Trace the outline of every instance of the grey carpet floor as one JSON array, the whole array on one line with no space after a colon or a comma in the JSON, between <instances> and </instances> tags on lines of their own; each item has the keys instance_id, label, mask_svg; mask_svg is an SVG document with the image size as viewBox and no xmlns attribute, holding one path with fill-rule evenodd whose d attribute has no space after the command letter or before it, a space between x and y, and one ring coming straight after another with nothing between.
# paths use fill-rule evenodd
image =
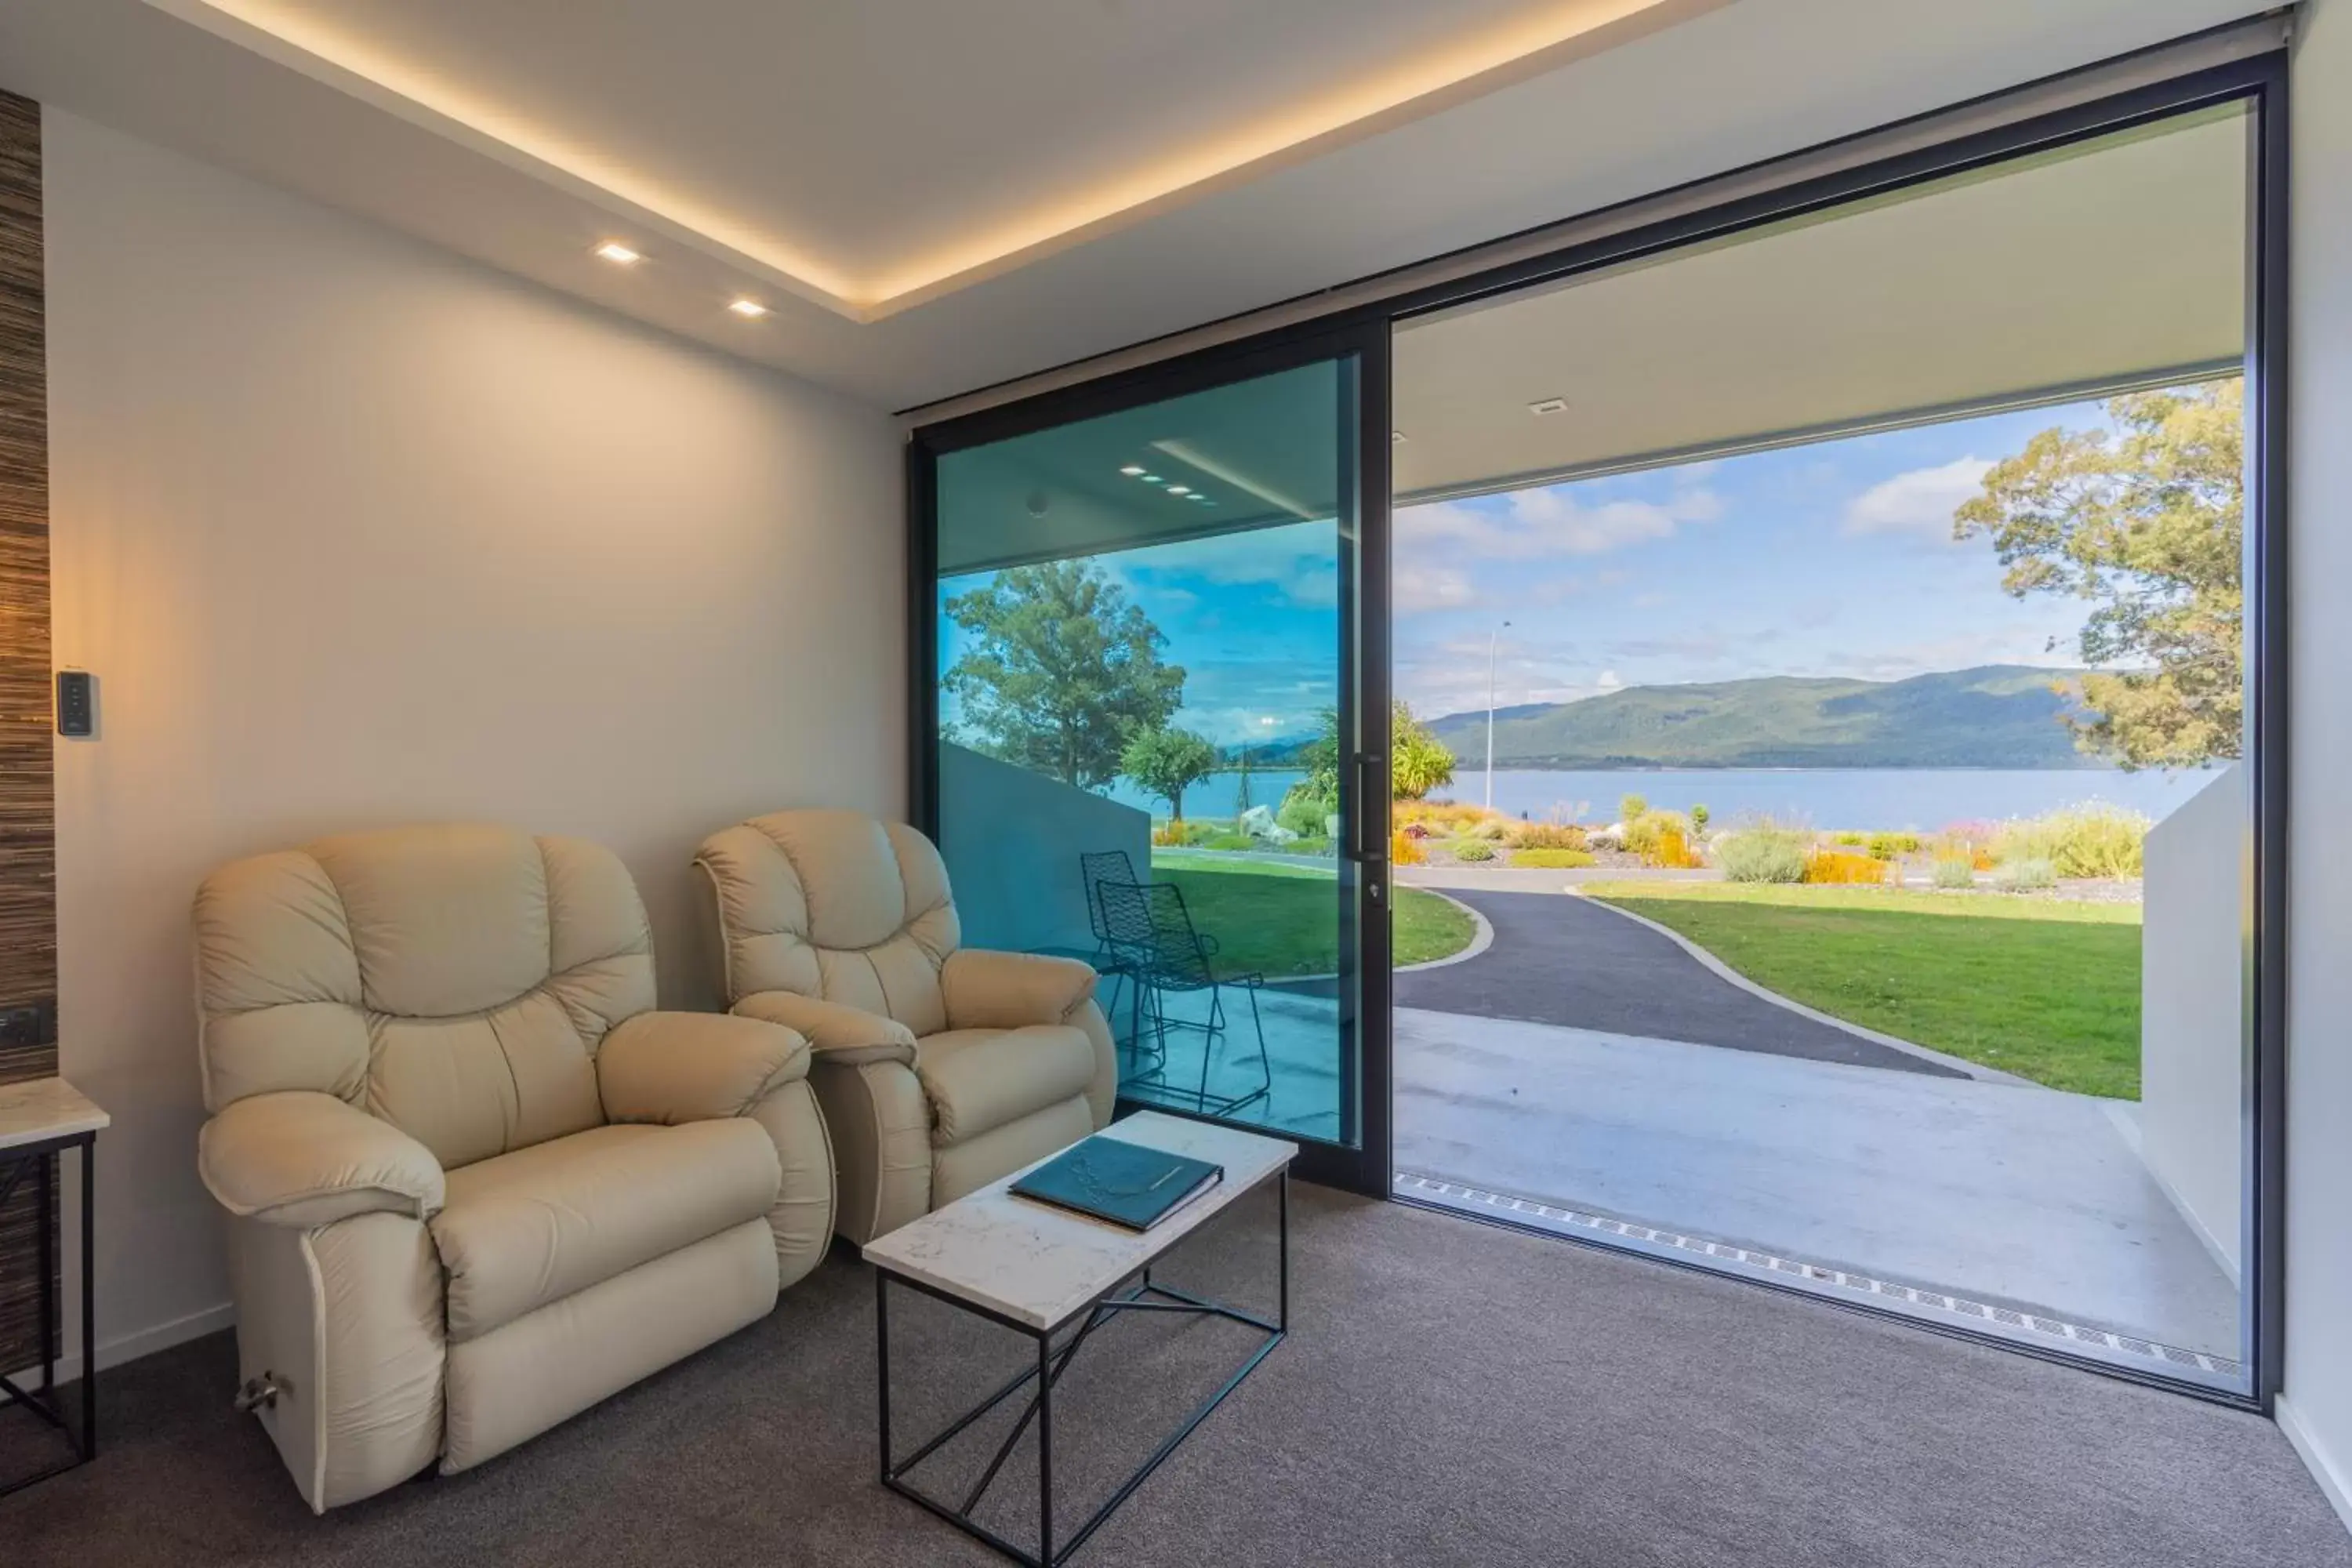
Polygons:
<instances>
[{"instance_id":1,"label":"grey carpet floor","mask_svg":"<svg viewBox=\"0 0 2352 1568\"><path fill-rule=\"evenodd\" d=\"M1397 1006L1568 1026L1944 1077L1967 1077L1956 1068L1890 1047L1763 1000L1712 973L1667 938L1590 900L1554 893L1475 891L1448 886L1445 894L1475 909L1494 928L1494 942L1485 952L1458 963L1398 973L1394 982Z\"/></svg>"},{"instance_id":2,"label":"grey carpet floor","mask_svg":"<svg viewBox=\"0 0 2352 1568\"><path fill-rule=\"evenodd\" d=\"M2352 1568L2352 1544L2278 1433L2260 1419L1729 1282L1418 1210L1298 1188L1295 1215L1294 1332L1082 1551L1080 1564L1887 1565L1891 1568ZM0 1502L0 1559L12 1567L234 1563L600 1565L982 1563L1000 1561L875 1484L871 1276L838 1251L766 1321L473 1473L410 1485L320 1520L304 1510L257 1426L228 1413L234 1354L223 1335L146 1359L104 1383L110 1442L97 1464ZM1108 1485L1245 1351L1248 1333L1233 1326L1139 1318L1107 1329L1080 1356L1057 1394L1057 1471L1075 1491ZM1020 1360L1023 1342L905 1295L894 1297L892 1360L900 1431L910 1436ZM1181 1251L1171 1278L1263 1303L1270 1292L1271 1223L1255 1198ZM965 1443L944 1458L969 1474L982 1449ZM1015 1493L1032 1479L1024 1458L997 1485Z\"/></svg>"}]
</instances>

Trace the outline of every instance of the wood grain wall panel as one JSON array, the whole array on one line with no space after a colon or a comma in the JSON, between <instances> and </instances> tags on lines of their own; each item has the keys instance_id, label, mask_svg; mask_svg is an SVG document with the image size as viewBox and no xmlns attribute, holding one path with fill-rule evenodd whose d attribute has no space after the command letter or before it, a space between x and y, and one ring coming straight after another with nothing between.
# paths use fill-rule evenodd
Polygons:
<instances>
[{"instance_id":1,"label":"wood grain wall panel","mask_svg":"<svg viewBox=\"0 0 2352 1568\"><path fill-rule=\"evenodd\" d=\"M53 1021L57 980L49 603L48 501L40 113L37 103L0 92L0 1008L38 1005ZM0 1372L26 1366L38 1355L37 1225L43 1222L29 1179L0 1214ZM0 1044L0 1083L55 1073L58 1067L53 1026L38 1039Z\"/></svg>"}]
</instances>

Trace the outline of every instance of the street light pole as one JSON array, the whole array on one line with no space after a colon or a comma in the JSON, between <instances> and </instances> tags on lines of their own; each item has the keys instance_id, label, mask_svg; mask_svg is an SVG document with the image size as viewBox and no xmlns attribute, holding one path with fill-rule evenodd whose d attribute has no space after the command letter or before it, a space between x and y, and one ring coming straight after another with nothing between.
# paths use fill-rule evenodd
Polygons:
<instances>
[{"instance_id":1,"label":"street light pole","mask_svg":"<svg viewBox=\"0 0 2352 1568\"><path fill-rule=\"evenodd\" d=\"M1495 717L1496 655L1500 630L1509 627L1511 623L1505 619L1490 633L1489 698L1487 708L1485 804L1486 809L1492 811L1494 759L1494 721Z\"/></svg>"}]
</instances>

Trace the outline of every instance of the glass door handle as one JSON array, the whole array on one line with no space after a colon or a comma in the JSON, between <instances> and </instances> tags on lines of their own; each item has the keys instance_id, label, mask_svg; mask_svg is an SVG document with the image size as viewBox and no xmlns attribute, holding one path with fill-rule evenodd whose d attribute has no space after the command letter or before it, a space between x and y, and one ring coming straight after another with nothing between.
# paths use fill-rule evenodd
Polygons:
<instances>
[{"instance_id":1,"label":"glass door handle","mask_svg":"<svg viewBox=\"0 0 2352 1568\"><path fill-rule=\"evenodd\" d=\"M1384 826L1387 815L1385 791L1376 792L1374 787L1379 782L1375 757L1359 752L1353 758L1355 809L1349 829L1352 859L1370 866L1383 863L1388 858L1388 836L1383 826L1381 831L1374 831L1376 819ZM1376 815L1374 807L1377 800L1380 808Z\"/></svg>"}]
</instances>

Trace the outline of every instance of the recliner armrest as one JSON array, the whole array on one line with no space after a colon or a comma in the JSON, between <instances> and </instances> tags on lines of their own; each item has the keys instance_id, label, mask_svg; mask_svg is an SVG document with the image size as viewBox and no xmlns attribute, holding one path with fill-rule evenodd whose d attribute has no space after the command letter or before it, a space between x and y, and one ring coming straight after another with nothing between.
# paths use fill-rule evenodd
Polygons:
<instances>
[{"instance_id":1,"label":"recliner armrest","mask_svg":"<svg viewBox=\"0 0 2352 1568\"><path fill-rule=\"evenodd\" d=\"M653 1011L628 1017L607 1035L597 1055L598 1084L608 1121L667 1124L718 1120L746 1114L780 1086L804 1079L809 1067L810 1043L794 1030L752 1017L714 1014Z\"/></svg>"},{"instance_id":2,"label":"recliner armrest","mask_svg":"<svg viewBox=\"0 0 2352 1568\"><path fill-rule=\"evenodd\" d=\"M1053 955L965 949L950 953L942 968L941 980L947 1018L950 1028L1015 1028L1028 1026L1066 1024L1094 994L1098 975L1091 966L1075 959Z\"/></svg>"},{"instance_id":3,"label":"recliner armrest","mask_svg":"<svg viewBox=\"0 0 2352 1568\"><path fill-rule=\"evenodd\" d=\"M916 1060L916 1038L910 1028L896 1020L856 1007L782 990L756 993L735 1003L733 1014L783 1026L804 1035L820 1062L831 1065L859 1065L873 1061L898 1061L911 1065Z\"/></svg>"},{"instance_id":4,"label":"recliner armrest","mask_svg":"<svg viewBox=\"0 0 2352 1568\"><path fill-rule=\"evenodd\" d=\"M366 1213L391 1212L425 1220L441 1208L446 1197L443 1170L429 1150L400 1129L330 1094L289 1089L235 1100L205 1124L199 1138L199 1171L209 1192L234 1215L306 1230Z\"/></svg>"}]
</instances>

